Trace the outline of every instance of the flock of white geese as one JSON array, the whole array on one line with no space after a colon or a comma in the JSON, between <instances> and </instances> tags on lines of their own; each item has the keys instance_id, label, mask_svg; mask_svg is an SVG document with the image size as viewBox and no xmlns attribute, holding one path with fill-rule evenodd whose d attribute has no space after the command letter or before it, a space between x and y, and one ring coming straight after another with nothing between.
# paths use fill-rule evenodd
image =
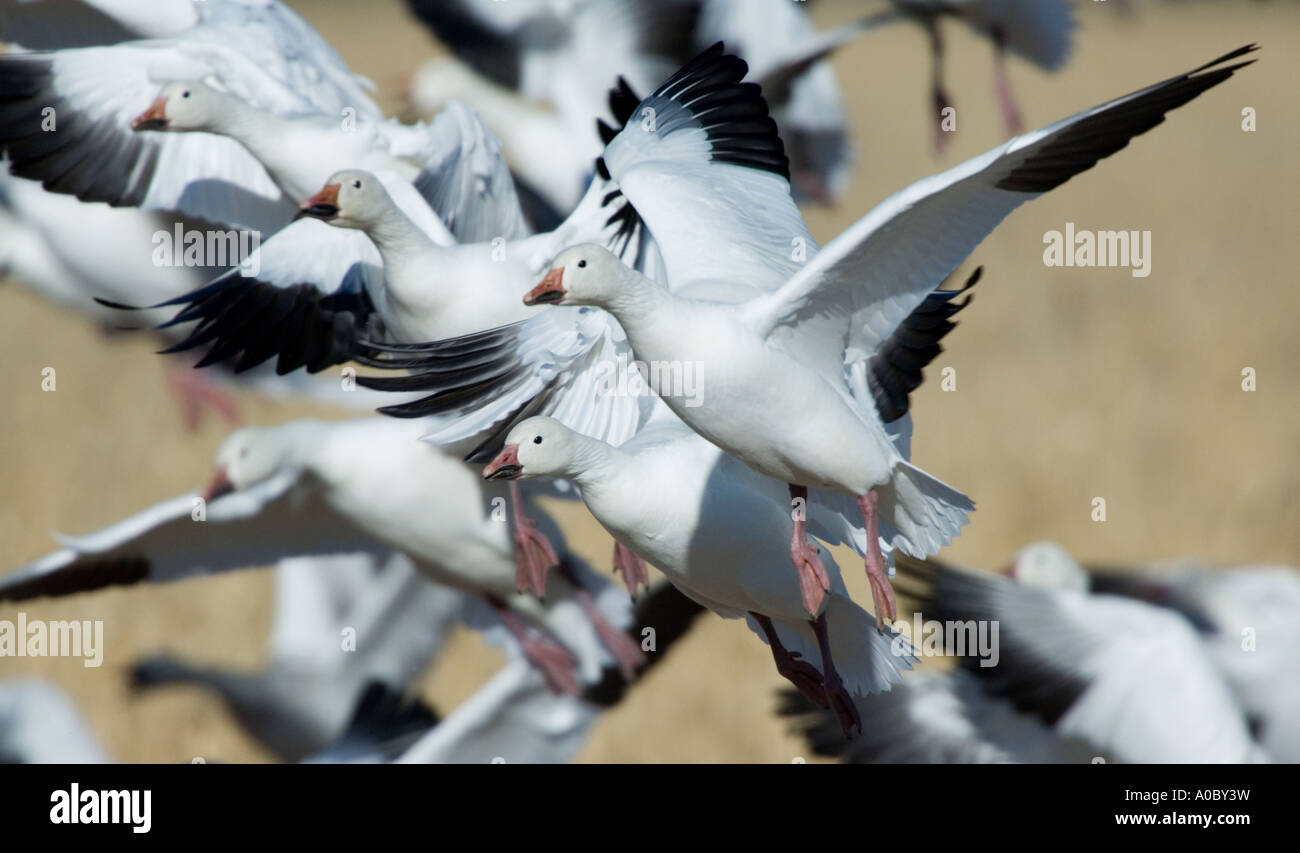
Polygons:
<instances>
[{"instance_id":1,"label":"flock of white geese","mask_svg":"<svg viewBox=\"0 0 1300 853\"><path fill-rule=\"evenodd\" d=\"M909 400L981 274L950 290L942 284L1009 212L1094 166L1255 60L1251 44L1006 142L978 157L903 188L819 249L795 203L828 203L844 192L850 154L839 85L826 57L848 41L918 24L930 37L935 126L953 103L944 79L943 30L953 18L990 40L995 90L1009 132L1021 122L1002 64L1011 53L1051 71L1066 62L1075 32L1067 0L891 0L855 22L823 32L790 0L411 0L411 9L456 55L418 69L408 95L431 119L413 125L386 117L330 45L279 0L0 0L0 151L0 261L19 279L72 309L155 330L169 355L272 394L305 393L380 414L234 430L218 451L207 488L168 499L0 577L0 602L276 565L276 610L267 670L228 672L161 655L138 662L132 678L140 689L186 681L215 689L251 736L284 761L555 762L572 759L591 727L705 610L746 622L792 687L780 705L820 753L855 761L1298 761L1298 669L1300 577L1290 568L1168 565L1121 573L1086 570L1050 543L1028 546L1002 575L958 570L932 559L971 519L973 500L911 461ZM34 761L107 761L62 694L43 682L0 682L0 757ZM911 673L917 653L894 628L896 584L936 619L999 623L1000 664ZM482 631L510 662L470 699L442 716L408 693L457 622ZM150 235L175 226L257 231L257 248L234 267L154 265ZM617 543L608 568L586 565L535 500L542 495L581 500ZM873 591L870 611L851 599L829 546L857 552ZM222 391L185 366L175 387L190 406L222 403ZM346 395L308 375L354 363L369 368ZM1239 625L1255 626L1268 653L1241 654ZM694 393L681 382L692 364L708 368ZM356 652L339 650L339 625L356 630Z\"/></svg>"}]
</instances>

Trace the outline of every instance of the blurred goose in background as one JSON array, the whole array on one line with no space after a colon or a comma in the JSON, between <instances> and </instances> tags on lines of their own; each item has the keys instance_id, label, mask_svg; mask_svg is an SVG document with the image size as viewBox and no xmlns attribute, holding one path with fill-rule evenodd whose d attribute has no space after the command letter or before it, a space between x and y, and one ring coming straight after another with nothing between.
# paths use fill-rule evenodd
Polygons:
<instances>
[{"instance_id":1,"label":"blurred goose in background","mask_svg":"<svg viewBox=\"0 0 1300 853\"><path fill-rule=\"evenodd\" d=\"M1141 565L1081 567L1065 549L1056 543L1040 542L1022 548L1007 570L1013 578L1026 574L1071 577L1096 594L1128 597L1179 614L1197 632L1209 661L1223 674L1246 713L1254 738L1274 760L1287 763L1300 762L1300 731L1294 722L1300 718L1300 664L1294 652L1300 648L1300 572L1289 566L1254 564L1220 568L1201 561L1180 560Z\"/></svg>"},{"instance_id":2,"label":"blurred goose in background","mask_svg":"<svg viewBox=\"0 0 1300 853\"><path fill-rule=\"evenodd\" d=\"M605 662L612 659L629 678L644 659L639 648L619 632L628 620L628 599L566 551L562 534L550 519L530 511L555 547L560 568L544 602L516 591L523 582L516 567L508 516L525 511L525 503L509 501L507 491L484 482L467 464L417 440L422 425L380 418L338 422L296 421L278 426L237 430L219 448L214 478L205 492L181 495L90 535L63 539L66 547L0 578L0 601L20 601L42 596L72 594L119 584L171 582L189 577L268 565L283 558L397 551L407 554L423 577L487 600L527 658L543 671L552 690L572 693L599 676Z\"/></svg>"},{"instance_id":3,"label":"blurred goose in background","mask_svg":"<svg viewBox=\"0 0 1300 853\"><path fill-rule=\"evenodd\" d=\"M70 698L56 685L37 679L20 679L0 682L0 764L103 764L111 761Z\"/></svg>"},{"instance_id":4,"label":"blurred goose in background","mask_svg":"<svg viewBox=\"0 0 1300 853\"><path fill-rule=\"evenodd\" d=\"M340 737L359 703L371 714L379 713L385 695L400 695L429 666L454 624L460 619L466 601L460 593L419 577L409 559L394 551L385 557L367 554L283 559L275 567L275 607L269 639L269 664L262 671L241 671L194 663L162 652L137 661L132 668L132 686L144 691L171 685L193 685L215 690L245 731L282 760L297 761L327 746Z\"/></svg>"},{"instance_id":5,"label":"blurred goose in background","mask_svg":"<svg viewBox=\"0 0 1300 853\"><path fill-rule=\"evenodd\" d=\"M704 609L667 584L660 583L638 601L626 636L641 645L646 628L654 630L654 642L635 681L626 681L616 667L607 667L599 681L585 687L580 695L556 695L548 689L542 676L524 660L512 660L442 720L425 724L413 741L410 710L431 716L427 709L421 713L419 703L388 703L396 714L373 702L378 713L362 708L342 739L310 760L319 763L371 763L394 760L400 763L564 763L572 761L602 713L620 705L641 680L690 629Z\"/></svg>"},{"instance_id":6,"label":"blurred goose in background","mask_svg":"<svg viewBox=\"0 0 1300 853\"><path fill-rule=\"evenodd\" d=\"M814 754L854 764L907 763L936 764L1011 763L1089 763L1099 752L1097 747L1080 738L1062 734L1036 716L1018 710L1010 701L989 692L978 679L963 671L937 673L923 670L910 672L887 692L857 699L857 708L864 721L863 734L847 740L832 713L818 708L795 690L782 691L777 713L791 720L791 727L805 739Z\"/></svg>"},{"instance_id":7,"label":"blurred goose in background","mask_svg":"<svg viewBox=\"0 0 1300 853\"><path fill-rule=\"evenodd\" d=\"M1011 52L1048 71L1058 70L1069 58L1075 24L1073 11L1068 0L890 0L897 17L918 22L928 33L931 53L931 96L935 113L935 149L941 151L947 135L942 129L946 111L953 106L943 82L944 43L940 28L941 19L946 17L960 20L978 34L991 40L994 47L994 84L1003 123L1009 133L1018 133L1023 125L1020 111L1015 101L1005 67L1005 54Z\"/></svg>"},{"instance_id":8,"label":"blurred goose in background","mask_svg":"<svg viewBox=\"0 0 1300 853\"><path fill-rule=\"evenodd\" d=\"M997 665L983 666L984 659L968 653L956 657L956 664L990 696L1008 700L1019 712L1036 717L1058 736L1093 744L1100 759L1130 763L1238 763L1270 760L1266 751L1252 737L1245 714L1231 687L1208 656L1193 628L1178 614L1128 598L1088 593L1086 574L1065 564L1018 561L1014 578L953 568L935 560L921 561L898 555L900 588L918 598L920 618L946 624L998 624Z\"/></svg>"},{"instance_id":9,"label":"blurred goose in background","mask_svg":"<svg viewBox=\"0 0 1300 853\"><path fill-rule=\"evenodd\" d=\"M415 72L407 88L414 107L423 115L434 115L451 100L462 100L479 110L492 130L502 138L505 151L528 195L536 195L559 217L576 206L592 174L592 163L602 147L593 122L598 118L610 119L606 91L621 76L638 91L649 91L679 65L683 34L688 34L698 13L697 0L577 0L557 3L550 0L520 0L506 4L480 0L409 0L409 8L460 60L432 60Z\"/></svg>"},{"instance_id":10,"label":"blurred goose in background","mask_svg":"<svg viewBox=\"0 0 1300 853\"><path fill-rule=\"evenodd\" d=\"M482 0L410 0L411 9L457 57L429 60L411 78L408 95L418 114L431 116L452 98L472 104L503 141L504 150L520 181L557 210L570 210L590 173L590 164L602 147L591 119L608 118L602 86L620 75L634 92L648 92L699 51L721 40L751 65L751 80L762 85L789 151L794 190L799 200L833 204L846 189L852 163L841 94L828 55L889 16L868 16L819 33L801 4L780 0L580 0L571 3L513 2L507 6ZM591 72L605 68L607 78Z\"/></svg>"},{"instance_id":11,"label":"blurred goose in background","mask_svg":"<svg viewBox=\"0 0 1300 853\"><path fill-rule=\"evenodd\" d=\"M412 184L459 238L473 240L520 234L527 230L496 142L469 111L457 105L426 125L407 126L385 118L356 76L308 24L277 0L215 0L190 5L197 15L195 24L172 37L0 56L0 142L14 174L42 181L47 189L74 194L83 200L185 213L218 224L272 233L290 220L297 202L311 193L332 173L349 166L394 172Z\"/></svg>"}]
</instances>

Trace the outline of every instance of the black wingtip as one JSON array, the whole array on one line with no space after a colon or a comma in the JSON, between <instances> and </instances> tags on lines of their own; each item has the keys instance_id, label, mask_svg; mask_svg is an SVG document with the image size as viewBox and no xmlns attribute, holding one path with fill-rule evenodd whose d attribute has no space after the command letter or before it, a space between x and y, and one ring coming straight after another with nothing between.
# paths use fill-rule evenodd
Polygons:
<instances>
[{"instance_id":1,"label":"black wingtip","mask_svg":"<svg viewBox=\"0 0 1300 853\"><path fill-rule=\"evenodd\" d=\"M1031 156L1013 168L995 184L997 188L1017 192L1039 194L1055 188L1127 146L1131 140L1162 123L1167 114L1230 78L1237 70L1257 61L1253 59L1225 66L1224 63L1258 50L1258 44L1249 44L1187 72L1140 90L1082 116L1056 133Z\"/></svg>"},{"instance_id":2,"label":"black wingtip","mask_svg":"<svg viewBox=\"0 0 1300 853\"><path fill-rule=\"evenodd\" d=\"M133 311L144 310L141 306L131 305L110 300L99 297L92 297L97 304L116 310Z\"/></svg>"}]
</instances>

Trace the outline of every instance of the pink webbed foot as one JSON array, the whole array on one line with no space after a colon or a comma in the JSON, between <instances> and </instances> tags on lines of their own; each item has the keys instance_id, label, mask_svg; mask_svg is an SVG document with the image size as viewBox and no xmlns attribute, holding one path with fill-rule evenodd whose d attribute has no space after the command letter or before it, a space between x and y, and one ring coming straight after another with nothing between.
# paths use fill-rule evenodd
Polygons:
<instances>
[{"instance_id":1,"label":"pink webbed foot","mask_svg":"<svg viewBox=\"0 0 1300 853\"><path fill-rule=\"evenodd\" d=\"M1006 46L1006 35L1000 26L995 26L992 33L995 48L994 71L996 95L999 103L1004 124L1008 132L1013 135L1018 134L1022 128L1022 120L1011 87L1005 64Z\"/></svg>"},{"instance_id":2,"label":"pink webbed foot","mask_svg":"<svg viewBox=\"0 0 1300 853\"><path fill-rule=\"evenodd\" d=\"M166 377L169 390L180 406L186 430L193 431L197 429L205 409L210 409L218 413L231 426L239 424L241 420L234 397L198 370L188 367L168 367Z\"/></svg>"},{"instance_id":3,"label":"pink webbed foot","mask_svg":"<svg viewBox=\"0 0 1300 853\"><path fill-rule=\"evenodd\" d=\"M565 580L574 588L576 599L595 629L603 644L613 657L625 681L633 681L637 671L646 661L645 656L640 647L628 634L615 628L599 609L591 595L581 587L578 575L567 566L562 566L561 571Z\"/></svg>"},{"instance_id":4,"label":"pink webbed foot","mask_svg":"<svg viewBox=\"0 0 1300 853\"><path fill-rule=\"evenodd\" d=\"M829 707L823 687L822 675L814 666L802 659L800 653L787 650L780 641L769 618L751 611L751 616L755 619L766 636L778 673L796 687L803 696L816 705L823 708Z\"/></svg>"},{"instance_id":5,"label":"pink webbed foot","mask_svg":"<svg viewBox=\"0 0 1300 853\"><path fill-rule=\"evenodd\" d=\"M1022 118L1013 94L1003 61L999 55L995 70L995 82L996 92L1004 124L1008 132L1013 135L1020 133L1023 127Z\"/></svg>"},{"instance_id":6,"label":"pink webbed foot","mask_svg":"<svg viewBox=\"0 0 1300 853\"><path fill-rule=\"evenodd\" d=\"M806 532L807 487L790 485L789 489L792 500L794 522L790 550L791 558L799 578L803 606L812 617L820 610L826 592L830 587L829 576L818 555L819 550L808 542Z\"/></svg>"},{"instance_id":7,"label":"pink webbed foot","mask_svg":"<svg viewBox=\"0 0 1300 853\"><path fill-rule=\"evenodd\" d=\"M822 708L829 707L821 673L813 665L802 659L800 653L781 650L782 654L777 654L774 649L774 657L778 673L793 684L807 699Z\"/></svg>"},{"instance_id":8,"label":"pink webbed foot","mask_svg":"<svg viewBox=\"0 0 1300 853\"><path fill-rule=\"evenodd\" d=\"M550 691L557 695L577 695L579 691L575 659L569 651L557 642L537 634L529 634L520 642L525 656L542 674Z\"/></svg>"},{"instance_id":9,"label":"pink webbed foot","mask_svg":"<svg viewBox=\"0 0 1300 853\"><path fill-rule=\"evenodd\" d=\"M557 694L578 695L577 663L575 657L564 647L554 640L530 630L502 600L489 598L489 602L497 612L503 623L520 645L525 656L542 674L551 692Z\"/></svg>"},{"instance_id":10,"label":"pink webbed foot","mask_svg":"<svg viewBox=\"0 0 1300 853\"><path fill-rule=\"evenodd\" d=\"M516 587L521 592L530 590L541 599L545 594L547 572L559 564L559 558L548 538L537 529L537 524L524 513L522 496L518 482L512 481L509 486L513 512L514 529L513 536L515 545L517 570Z\"/></svg>"},{"instance_id":11,"label":"pink webbed foot","mask_svg":"<svg viewBox=\"0 0 1300 853\"><path fill-rule=\"evenodd\" d=\"M613 561L615 571L620 574L631 596L635 599L640 589L648 589L649 584L647 567L645 561L628 548L615 541Z\"/></svg>"},{"instance_id":12,"label":"pink webbed foot","mask_svg":"<svg viewBox=\"0 0 1300 853\"><path fill-rule=\"evenodd\" d=\"M943 85L943 65L944 43L937 21L930 19L925 23L930 42L931 52L931 97L934 111L932 119L934 123L933 150L935 157L942 154L948 141L948 136L954 131L944 129L948 122L955 120L955 113L949 112L953 105Z\"/></svg>"},{"instance_id":13,"label":"pink webbed foot","mask_svg":"<svg viewBox=\"0 0 1300 853\"><path fill-rule=\"evenodd\" d=\"M872 590L873 606L878 629L883 629L885 622L893 622L896 618L896 601L888 575L885 561L879 545L877 505L877 496L874 490L858 498L858 504L863 516L866 530L867 550L864 561L867 574Z\"/></svg>"},{"instance_id":14,"label":"pink webbed foot","mask_svg":"<svg viewBox=\"0 0 1300 853\"><path fill-rule=\"evenodd\" d=\"M815 615L819 610L830 586L828 574L819 558L817 549L805 540L791 545L791 557L799 576L803 604L809 615Z\"/></svg>"}]
</instances>

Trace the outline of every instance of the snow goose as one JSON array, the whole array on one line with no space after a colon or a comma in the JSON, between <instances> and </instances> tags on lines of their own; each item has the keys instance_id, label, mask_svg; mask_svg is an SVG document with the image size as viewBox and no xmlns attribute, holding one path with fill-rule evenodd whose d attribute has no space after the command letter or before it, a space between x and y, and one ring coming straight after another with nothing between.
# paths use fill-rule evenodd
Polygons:
<instances>
[{"instance_id":1,"label":"snow goose","mask_svg":"<svg viewBox=\"0 0 1300 853\"><path fill-rule=\"evenodd\" d=\"M852 162L841 96L833 70L824 58L888 16L871 16L819 33L800 5L783 0L710 0L668 3L639 0L593 0L569 5L562 16L554 4L514 4L508 11L492 3L415 3L411 7L464 62L444 57L426 62L411 78L408 95L418 113L431 116L452 98L473 104L500 139L517 175L558 209L570 208L598 150L589 119L602 114L600 77L589 74L593 66L626 76L636 91L647 91L701 49L722 40L751 65L753 80L764 86L789 153L796 198L829 204L843 194Z\"/></svg>"},{"instance_id":2,"label":"snow goose","mask_svg":"<svg viewBox=\"0 0 1300 853\"><path fill-rule=\"evenodd\" d=\"M1275 761L1300 762L1300 673L1293 650L1300 647L1300 573L1291 567L1259 564L1217 568L1202 562L1182 560L1135 566L1081 567L1065 549L1053 542L1038 542L1021 549L1007 570L1012 577L1070 577L1093 593L1129 597L1179 614L1196 632L1209 659L1226 678L1239 702L1245 709L1255 738Z\"/></svg>"},{"instance_id":3,"label":"snow goose","mask_svg":"<svg viewBox=\"0 0 1300 853\"><path fill-rule=\"evenodd\" d=\"M529 418L511 430L502 453L483 470L488 479L547 476L573 479L592 514L619 541L662 571L684 594L727 618L743 618L770 646L778 671L814 701L833 708L846 732L862 727L850 697L888 689L898 678L898 670L912 665L909 652L893 653L893 634L876 632L871 616L852 601L834 564L827 555L829 589L823 611L810 620L804 611L798 579L789 571L779 545L789 541L793 524L782 484L757 474L681 424L667 419L649 426L619 448L577 434L550 418ZM808 661L820 660L820 671Z\"/></svg>"},{"instance_id":4,"label":"snow goose","mask_svg":"<svg viewBox=\"0 0 1300 853\"><path fill-rule=\"evenodd\" d=\"M426 728L395 760L399 763L562 763L572 761L602 713L620 704L651 668L663 661L676 642L689 631L703 608L680 594L671 584L660 584L638 601L627 634L639 644L644 626L655 629L655 649L647 654L647 661L634 682L626 682L617 668L607 668L600 681L585 687L579 696L552 694L541 675L523 660L513 660L444 718ZM349 729L340 742L311 760L315 762L373 762L389 760L394 740L406 734L405 720L370 716Z\"/></svg>"},{"instance_id":5,"label":"snow goose","mask_svg":"<svg viewBox=\"0 0 1300 853\"><path fill-rule=\"evenodd\" d=\"M335 52L309 26L279 2L214 1L196 5L199 22L176 37L0 57L0 142L16 175L42 180L46 188L112 204L178 211L216 223L271 232L288 222L295 204L332 173L348 166L393 171L411 181L463 239L522 234L524 225L510 178L495 142L471 113L457 104L429 125L405 126L385 118ZM485 220L494 230L482 232Z\"/></svg>"},{"instance_id":6,"label":"snow goose","mask_svg":"<svg viewBox=\"0 0 1300 853\"><path fill-rule=\"evenodd\" d=\"M381 560L370 554L352 554L335 557L293 558L280 561L275 569L275 607L269 641L269 665L262 671L249 672L193 663L164 653L140 659L132 666L132 684L138 689L154 689L163 685L192 684L216 691L245 731L278 757L294 762L327 746L340 736L358 705L370 708L376 684L399 693L423 672L443 643L448 630L460 618L466 599L459 593L419 577L409 559L395 552ZM343 640L348 630L353 632L347 647Z\"/></svg>"},{"instance_id":7,"label":"snow goose","mask_svg":"<svg viewBox=\"0 0 1300 853\"><path fill-rule=\"evenodd\" d=\"M698 0L584 0L561 3L533 0L504 4L474 0L411 0L409 7L460 60L433 60L415 72L409 86L412 103L425 115L437 113L450 99L463 100L480 110L489 126L502 138L507 156L525 183L557 210L570 211L581 197L602 144L591 123L598 117L609 118L605 95L609 83L621 75L638 91L647 91L681 63L678 55L698 13Z\"/></svg>"},{"instance_id":8,"label":"snow goose","mask_svg":"<svg viewBox=\"0 0 1300 853\"><path fill-rule=\"evenodd\" d=\"M1016 133L1021 129L1021 118L1005 70L1005 54L1009 51L1048 71L1060 68L1069 57L1075 21L1068 0L891 0L897 16L919 22L928 34L931 53L931 92L936 120L935 149L940 150L947 136L940 128L952 103L943 84L943 61L944 45L939 22L944 17L957 18L979 34L992 40L995 51L995 88L1004 124L1009 132Z\"/></svg>"},{"instance_id":9,"label":"snow goose","mask_svg":"<svg viewBox=\"0 0 1300 853\"><path fill-rule=\"evenodd\" d=\"M1137 763L1230 763L1265 760L1267 756L1251 736L1245 715L1222 675L1207 658L1193 629L1177 614L1130 599L1087 593L1087 577L1080 571L1018 572L1015 580L996 574L960 570L935 561L922 562L899 556L899 576L909 587L915 583L923 619L946 623L982 622L999 625L997 664L987 667L978 656L961 655L956 662L991 694L1009 699L1019 710L1034 715L1062 736L1079 738L1097 746L1103 759Z\"/></svg>"},{"instance_id":10,"label":"snow goose","mask_svg":"<svg viewBox=\"0 0 1300 853\"><path fill-rule=\"evenodd\" d=\"M650 385L685 423L760 472L789 483L793 500L803 499L810 485L855 498L867 532L866 565L878 617L893 620L896 609L876 535L881 517L897 530L892 546L916 557L935 552L959 532L974 507L967 497L903 459L883 429L890 416L888 376L872 358L916 306L1018 205L1058 186L1164 120L1164 114L1223 81L1252 60L1228 64L1256 49L1245 46L1196 69L1040 129L893 195L817 253L791 197L781 143L756 108L752 134L737 138L719 132L709 117L732 92L719 84L743 78L745 63L723 54L721 44L697 58L641 104L656 116L655 130L624 129L608 145L602 161L655 240L666 270L668 289L635 273L598 246L566 249L524 302L603 307L616 317L639 361L654 365L706 365L710 376L703 394L687 397L674 387L671 371L651 371ZM796 535L789 546L798 571L804 576L808 611L815 614L821 577L815 552Z\"/></svg>"},{"instance_id":11,"label":"snow goose","mask_svg":"<svg viewBox=\"0 0 1300 853\"><path fill-rule=\"evenodd\" d=\"M507 517L514 510L504 489L483 482L466 464L417 440L421 424L374 417L344 422L297 421L273 427L238 429L219 448L214 479L205 492L179 495L96 533L65 541L65 548L0 577L0 600L23 600L44 595L64 595L120 584L166 582L209 573L256 567L287 557L399 551L407 555L426 578L488 600L530 660L542 668L553 688L574 691L582 681L597 678L610 653L629 675L641 660L641 652L615 629L627 618L627 602L565 550L562 534L544 515L538 520L563 557L558 581L544 602L516 592L516 567Z\"/></svg>"}]
</instances>

